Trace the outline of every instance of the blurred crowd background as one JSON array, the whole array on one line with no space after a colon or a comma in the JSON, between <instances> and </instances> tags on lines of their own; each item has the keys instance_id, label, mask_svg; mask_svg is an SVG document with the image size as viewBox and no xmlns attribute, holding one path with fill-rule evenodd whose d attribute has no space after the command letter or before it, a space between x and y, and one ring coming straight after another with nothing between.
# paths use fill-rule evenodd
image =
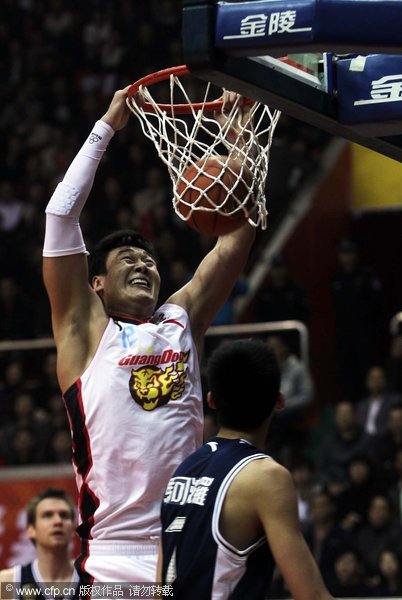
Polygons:
<instances>
[{"instance_id":1,"label":"blurred crowd background","mask_svg":"<svg viewBox=\"0 0 402 600\"><path fill-rule=\"evenodd\" d=\"M378 354L377 331L383 313L384 287L380 276L362 260L359 245L352 238L341 238L335 250L337 267L332 276L331 292L336 320L336 364L341 390L333 403L317 397L314 379L292 338L276 333L265 337L279 358L287 407L275 416L266 450L291 470L298 494L300 518L305 536L332 593L338 597L402 596L402 334L388 338L386 351ZM50 311L40 275L45 205L95 121L105 112L114 91L157 69L182 64L180 37L180 0L152 0L147 3L119 0L113 2L57 0L2 0L0 7L0 92L1 96L0 131L2 138L0 169L0 341L51 337ZM195 234L174 215L171 204L170 180L153 147L133 120L111 143L99 169L92 193L81 220L88 249L98 238L116 228L135 227L156 244L162 278L161 300L188 280L213 241ZM2 467L71 462L71 437L56 377L55 352L50 349L32 352L10 351L0 353L0 463ZM329 141L329 135L282 115L274 138L269 178L270 230L262 235L271 236L301 185L313 175ZM274 257L270 272L254 299L251 315L253 322L272 322L295 318L309 327L311 300L292 272L285 254ZM234 323L232 299L248 292L246 272L214 324ZM277 574L272 597L288 597L281 576ZM205 437L216 432L214 416L206 413Z\"/></svg>"}]
</instances>

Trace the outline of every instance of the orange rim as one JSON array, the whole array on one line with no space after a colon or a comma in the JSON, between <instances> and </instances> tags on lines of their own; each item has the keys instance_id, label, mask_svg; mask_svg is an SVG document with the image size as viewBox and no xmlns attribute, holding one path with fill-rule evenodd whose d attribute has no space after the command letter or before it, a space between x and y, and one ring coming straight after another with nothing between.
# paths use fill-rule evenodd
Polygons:
<instances>
[{"instance_id":1,"label":"orange rim","mask_svg":"<svg viewBox=\"0 0 402 600\"><path fill-rule=\"evenodd\" d=\"M176 76L181 76L191 74L190 71L186 65L182 65L161 70L148 75L140 79L131 85L128 92L128 98L132 98L137 91L142 87L146 87L168 79L171 75ZM176 104L162 104L156 103L161 111L184 115L201 110L205 112L211 112L222 109L223 103L223 99L221 98L214 101L196 103ZM149 112L155 112L153 105L147 102L143 102L143 108ZM253 100L245 98L245 104L254 104Z\"/></svg>"}]
</instances>

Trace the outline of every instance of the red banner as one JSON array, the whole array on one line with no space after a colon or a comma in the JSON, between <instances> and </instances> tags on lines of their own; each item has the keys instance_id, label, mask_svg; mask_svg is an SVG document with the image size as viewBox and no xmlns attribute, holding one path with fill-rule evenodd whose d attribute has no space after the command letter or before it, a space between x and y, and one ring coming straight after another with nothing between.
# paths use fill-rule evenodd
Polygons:
<instances>
[{"instance_id":1,"label":"red banner","mask_svg":"<svg viewBox=\"0 0 402 600\"><path fill-rule=\"evenodd\" d=\"M0 470L0 570L19 564L25 564L33 559L35 555L35 548L26 535L26 525L25 508L30 499L48 487L63 488L77 504L77 492L72 468L62 465L24 469L8 469L4 468ZM78 536L75 536L71 549L73 557L77 555L79 550Z\"/></svg>"}]
</instances>

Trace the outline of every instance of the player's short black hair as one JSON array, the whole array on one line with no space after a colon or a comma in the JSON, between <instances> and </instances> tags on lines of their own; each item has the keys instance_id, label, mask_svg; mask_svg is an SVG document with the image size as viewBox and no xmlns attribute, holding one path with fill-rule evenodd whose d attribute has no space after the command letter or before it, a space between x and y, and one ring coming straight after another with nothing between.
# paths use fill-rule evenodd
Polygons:
<instances>
[{"instance_id":1,"label":"player's short black hair","mask_svg":"<svg viewBox=\"0 0 402 600\"><path fill-rule=\"evenodd\" d=\"M250 431L259 427L273 411L277 400L280 388L280 370L276 356L266 343L259 339L248 338L225 342L216 349L211 355L208 362L208 386L215 404L221 425L235 430Z\"/></svg>"},{"instance_id":2,"label":"player's short black hair","mask_svg":"<svg viewBox=\"0 0 402 600\"><path fill-rule=\"evenodd\" d=\"M88 259L89 281L92 282L92 278L96 275L102 275L106 274L106 263L109 252L114 249L125 246L132 246L144 250L157 261L156 252L152 244L139 233L134 230L126 229L116 231L104 237L95 245L90 254Z\"/></svg>"}]
</instances>

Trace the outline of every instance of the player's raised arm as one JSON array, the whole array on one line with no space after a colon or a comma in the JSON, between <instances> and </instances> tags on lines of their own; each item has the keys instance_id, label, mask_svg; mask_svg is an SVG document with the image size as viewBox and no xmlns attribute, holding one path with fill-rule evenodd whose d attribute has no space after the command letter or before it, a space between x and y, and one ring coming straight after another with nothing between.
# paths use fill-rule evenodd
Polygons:
<instances>
[{"instance_id":1,"label":"player's raised arm","mask_svg":"<svg viewBox=\"0 0 402 600\"><path fill-rule=\"evenodd\" d=\"M73 382L69 380L79 375L96 340L106 320L106 316L101 301L88 284L87 253L79 222L80 215L91 190L97 169L108 144L117 129L121 129L127 123L129 112L126 106L127 88L116 92L106 113L100 120L96 122L92 131L71 164L62 181L58 185L46 208L46 225L43 255L43 273L44 281L51 305L53 331L58 350L69 352L69 340L74 337L76 357L76 372L60 381L62 387ZM93 324L99 320L99 327ZM65 358L59 354L61 361Z\"/></svg>"},{"instance_id":2,"label":"player's raised arm","mask_svg":"<svg viewBox=\"0 0 402 600\"><path fill-rule=\"evenodd\" d=\"M219 237L215 246L200 264L191 282L171 298L171 301L183 305L189 313L194 338L198 343L203 335L230 294L236 281L244 269L250 250L255 238L255 228L244 219L244 224L237 229ZM215 113L215 119L221 125L223 138L226 142L229 150L229 156L235 160L244 162L249 151L244 149L251 146L245 144L244 136L250 137L251 131L241 128L250 123L250 105L243 105L242 97L238 110L237 118L228 117L239 96L232 92L225 92L223 108ZM250 156L246 160L253 160Z\"/></svg>"},{"instance_id":3,"label":"player's raised arm","mask_svg":"<svg viewBox=\"0 0 402 600\"><path fill-rule=\"evenodd\" d=\"M245 267L249 253L255 238L255 228L247 223L235 231L220 237L214 247L201 262L192 279L187 285L171 297L170 301L182 305L187 311L189 315L194 339L198 343L215 316L229 296L236 281Z\"/></svg>"}]
</instances>

